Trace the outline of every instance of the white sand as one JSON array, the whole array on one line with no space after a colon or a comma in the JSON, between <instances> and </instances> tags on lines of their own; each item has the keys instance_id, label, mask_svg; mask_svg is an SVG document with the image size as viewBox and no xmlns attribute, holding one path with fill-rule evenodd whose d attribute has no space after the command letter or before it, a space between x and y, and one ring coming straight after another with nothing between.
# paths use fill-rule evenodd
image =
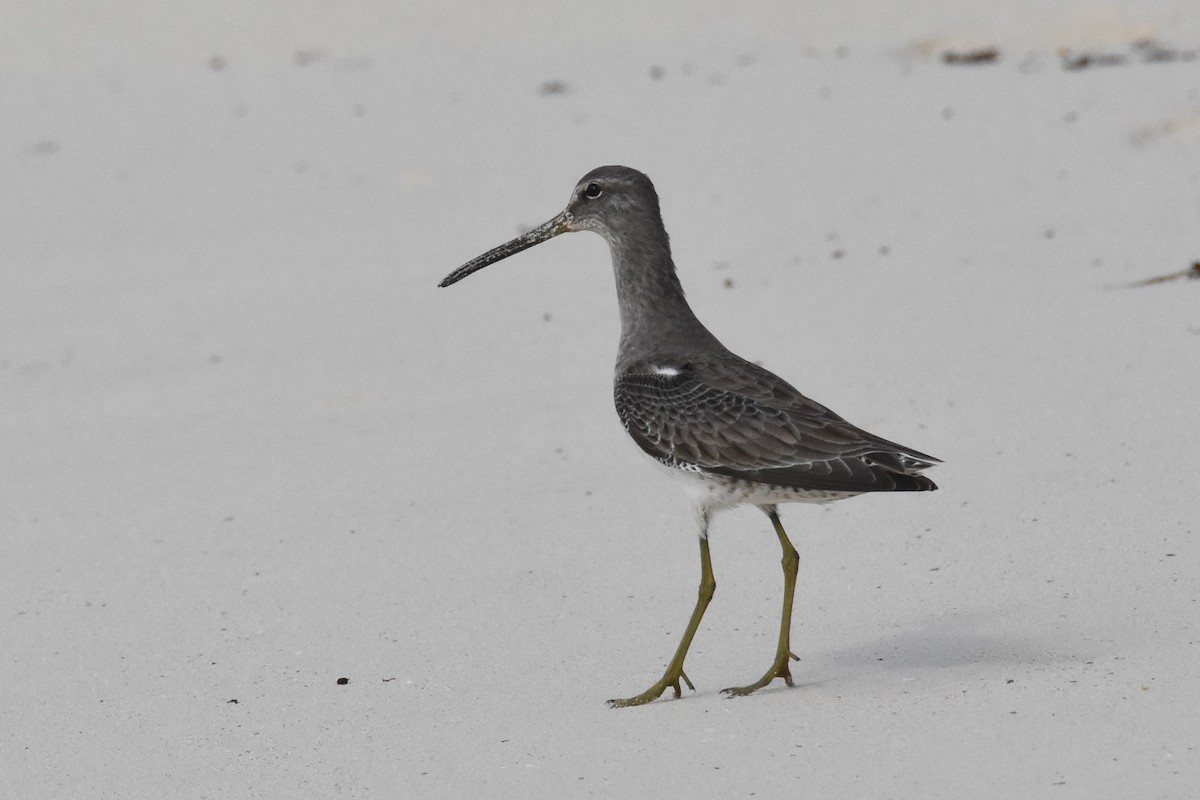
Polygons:
<instances>
[{"instance_id":1,"label":"white sand","mask_svg":"<svg viewBox=\"0 0 1200 800\"><path fill-rule=\"evenodd\" d=\"M1131 291L1107 286L1185 268L1200 255L1200 60L1062 70L1057 49L1126 54L1140 36L1181 48L1200 47L1200 10L1185 0L1038 11L1045 3L929 2L916 5L744 3L735 11L635 3L304 3L102 4L15 1L0 9L0 791L4 797L169 798L448 797L1187 798L1200 792L1200 546L1196 543L1200 284L1180 281ZM780 581L775 537L753 509L718 517L712 536L718 592L687 663L698 692L638 709L609 710L603 700L640 691L658 676L690 612L699 569L686 499L650 469L616 424L608 385L618 325L606 249L598 236L565 236L442 291L434 284L458 264L559 211L578 176L604 162L637 166L657 181L683 282L701 318L733 349L765 364L863 427L943 457L941 492L784 509L802 558L795 630L797 686L726 701L717 690L758 676L772 656ZM948 67L941 52L998 45L999 64Z\"/></svg>"}]
</instances>

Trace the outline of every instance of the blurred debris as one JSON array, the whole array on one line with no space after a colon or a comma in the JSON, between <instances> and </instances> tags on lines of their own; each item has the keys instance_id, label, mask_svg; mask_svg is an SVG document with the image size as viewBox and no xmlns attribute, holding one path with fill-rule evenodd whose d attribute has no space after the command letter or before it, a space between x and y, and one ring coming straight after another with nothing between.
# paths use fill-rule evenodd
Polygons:
<instances>
[{"instance_id":1,"label":"blurred debris","mask_svg":"<svg viewBox=\"0 0 1200 800\"><path fill-rule=\"evenodd\" d=\"M314 48L296 51L293 55L293 61L298 66L305 67L322 61L326 58L326 54L322 49Z\"/></svg>"},{"instance_id":2,"label":"blurred debris","mask_svg":"<svg viewBox=\"0 0 1200 800\"><path fill-rule=\"evenodd\" d=\"M1131 47L1143 63L1161 63L1177 61L1192 61L1197 59L1197 50L1180 50L1166 46L1152 39L1142 39L1134 42Z\"/></svg>"},{"instance_id":3,"label":"blurred debris","mask_svg":"<svg viewBox=\"0 0 1200 800\"><path fill-rule=\"evenodd\" d=\"M1132 133L1130 139L1133 144L1140 146L1150 144L1160 139L1173 138L1192 140L1200 138L1200 111L1194 111L1160 123L1142 128Z\"/></svg>"},{"instance_id":4,"label":"blurred debris","mask_svg":"<svg viewBox=\"0 0 1200 800\"><path fill-rule=\"evenodd\" d=\"M53 155L59 152L61 148L61 144L57 140L51 139L44 139L28 143L24 149L28 154L38 156L44 156Z\"/></svg>"},{"instance_id":5,"label":"blurred debris","mask_svg":"<svg viewBox=\"0 0 1200 800\"><path fill-rule=\"evenodd\" d=\"M1129 49L1132 55L1118 52L1095 52L1083 51L1077 52L1067 48L1060 49L1059 54L1064 70L1076 71L1092 67L1124 65L1130 61L1131 57L1143 63L1167 63L1179 61L1195 61L1198 57L1198 51L1174 48L1163 44L1151 38L1141 38L1129 44Z\"/></svg>"},{"instance_id":6,"label":"blurred debris","mask_svg":"<svg viewBox=\"0 0 1200 800\"><path fill-rule=\"evenodd\" d=\"M995 63L999 60L1000 52L996 47L985 47L969 50L947 50L942 53L942 61L947 64L970 65Z\"/></svg>"},{"instance_id":7,"label":"blurred debris","mask_svg":"<svg viewBox=\"0 0 1200 800\"><path fill-rule=\"evenodd\" d=\"M1073 52L1068 48L1061 48L1059 52L1063 69L1069 71L1077 71L1093 67L1106 66L1116 66L1125 64L1128 59L1124 54L1116 53Z\"/></svg>"},{"instance_id":8,"label":"blurred debris","mask_svg":"<svg viewBox=\"0 0 1200 800\"><path fill-rule=\"evenodd\" d=\"M1182 278L1191 279L1200 279L1200 261L1195 261L1189 268L1176 272L1152 277L1136 281L1126 284L1127 288L1133 288L1158 284L1177 280Z\"/></svg>"}]
</instances>

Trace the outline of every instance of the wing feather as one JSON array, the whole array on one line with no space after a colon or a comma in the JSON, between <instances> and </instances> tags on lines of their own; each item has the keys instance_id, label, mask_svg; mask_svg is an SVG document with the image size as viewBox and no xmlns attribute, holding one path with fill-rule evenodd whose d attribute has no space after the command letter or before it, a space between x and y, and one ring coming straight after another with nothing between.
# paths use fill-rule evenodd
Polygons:
<instances>
[{"instance_id":1,"label":"wing feather","mask_svg":"<svg viewBox=\"0 0 1200 800\"><path fill-rule=\"evenodd\" d=\"M665 463L768 484L797 488L856 492L936 489L936 484L918 473L939 459L864 432L802 394L769 371L736 357L724 356L635 365L617 377L613 393L619 417L628 432L647 453Z\"/></svg>"}]
</instances>

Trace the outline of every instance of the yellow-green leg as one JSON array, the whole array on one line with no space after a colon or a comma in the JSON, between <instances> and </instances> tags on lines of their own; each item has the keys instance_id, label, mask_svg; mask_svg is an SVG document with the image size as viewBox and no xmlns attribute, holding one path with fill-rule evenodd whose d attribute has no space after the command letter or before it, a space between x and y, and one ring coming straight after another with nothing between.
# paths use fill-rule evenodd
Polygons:
<instances>
[{"instance_id":1,"label":"yellow-green leg","mask_svg":"<svg viewBox=\"0 0 1200 800\"><path fill-rule=\"evenodd\" d=\"M680 679L694 692L694 687L683 671L684 661L693 638L715 590L715 580L712 569L708 539L703 534L700 538L701 576L697 601L686 629L675 653L662 677L646 691L633 697L608 700L609 705L615 708L633 706L649 703L657 698L669 687L673 688L675 697L679 698L681 694Z\"/></svg>"},{"instance_id":2,"label":"yellow-green leg","mask_svg":"<svg viewBox=\"0 0 1200 800\"><path fill-rule=\"evenodd\" d=\"M794 685L789 668L789 659L800 660L790 651L790 633L794 594L798 570L799 556L789 539L774 507L764 508L774 527L783 550L782 563L784 575L784 594L779 636L775 659L771 666L759 680L746 686L727 688L722 691L730 696L745 696L767 685L777 678L782 678L789 687Z\"/></svg>"}]
</instances>

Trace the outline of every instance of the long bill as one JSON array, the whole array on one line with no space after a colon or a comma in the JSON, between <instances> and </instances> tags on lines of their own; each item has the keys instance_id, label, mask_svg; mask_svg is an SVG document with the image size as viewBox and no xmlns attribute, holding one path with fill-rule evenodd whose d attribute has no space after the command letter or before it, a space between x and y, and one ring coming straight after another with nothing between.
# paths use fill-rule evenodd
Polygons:
<instances>
[{"instance_id":1,"label":"long bill","mask_svg":"<svg viewBox=\"0 0 1200 800\"><path fill-rule=\"evenodd\" d=\"M439 287L447 287L483 268L570 230L569 225L573 216L569 210L565 210L554 218L522 235L471 260L448 275L439 283Z\"/></svg>"}]
</instances>

